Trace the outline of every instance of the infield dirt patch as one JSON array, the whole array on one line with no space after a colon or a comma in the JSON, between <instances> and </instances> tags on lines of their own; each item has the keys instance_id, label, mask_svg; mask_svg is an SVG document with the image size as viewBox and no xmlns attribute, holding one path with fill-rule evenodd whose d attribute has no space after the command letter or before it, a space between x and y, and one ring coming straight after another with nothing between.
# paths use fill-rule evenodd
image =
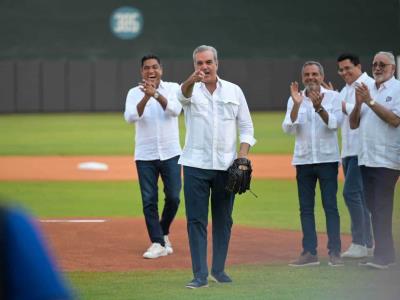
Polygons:
<instances>
[{"instance_id":1,"label":"infield dirt patch","mask_svg":"<svg viewBox=\"0 0 400 300\"><path fill-rule=\"evenodd\" d=\"M186 223L184 219L178 219L174 221L171 230L170 238L173 244L174 253L165 257L150 260L142 258L142 254L149 246L149 240L143 218L112 218L103 223L40 223L49 240L50 246L54 251L62 268L67 271L127 271L151 269L182 269L191 268L191 263L186 228ZM301 232L296 231L265 229L234 225L228 255L227 265L280 263L287 264L289 260L297 257L301 250ZM327 241L326 234L319 234L319 252L322 257L327 255L326 245ZM349 245L351 241L350 236L342 236L343 247ZM209 251L208 256L210 265L211 252L209 239ZM212 227L209 224L209 238Z\"/></svg>"},{"instance_id":2,"label":"infield dirt patch","mask_svg":"<svg viewBox=\"0 0 400 300\"><path fill-rule=\"evenodd\" d=\"M67 271L127 271L143 269L170 269L191 268L191 263L186 228L186 223L184 219L178 219L172 225L170 237L174 247L174 254L154 260L147 260L142 257L143 252L148 248L150 243L143 218L107 218L105 223L71 223L61 222L40 224L62 268ZM137 176L133 156L53 156L47 157L1 156L0 161L0 181L7 181L70 181L136 180ZM227 262L228 265L241 264L248 264L285 263L298 256L301 250L301 241L302 235L300 231L265 229L234 225ZM295 179L295 170L291 164L291 155L250 155L254 171L253 178L278 179ZM97 171L81 170L77 168L78 163L93 161L108 164L108 171ZM327 234L319 234L320 255L326 255ZM351 237L347 235L342 237L343 249L350 243ZM209 225L209 245L211 245L211 229ZM209 260L211 257L211 248L209 247ZM342 178L342 172L339 172L339 178Z\"/></svg>"},{"instance_id":3,"label":"infield dirt patch","mask_svg":"<svg viewBox=\"0 0 400 300\"><path fill-rule=\"evenodd\" d=\"M0 159L0 180L6 181L19 180L73 181L71 180L90 181L115 180L137 180L137 174L133 158L133 156L33 156L2 156ZM252 160L254 178L275 179L295 179L295 169L291 164L291 155L251 155L248 157ZM109 168L107 171L89 170L81 170L77 167L79 163L93 161L107 164ZM341 170L338 178L343 179Z\"/></svg>"}]
</instances>

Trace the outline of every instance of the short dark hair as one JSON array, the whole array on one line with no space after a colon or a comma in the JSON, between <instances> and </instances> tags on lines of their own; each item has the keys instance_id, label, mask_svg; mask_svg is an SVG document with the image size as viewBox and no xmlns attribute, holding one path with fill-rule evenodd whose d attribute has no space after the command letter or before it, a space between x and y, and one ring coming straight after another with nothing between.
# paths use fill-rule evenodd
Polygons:
<instances>
[{"instance_id":1,"label":"short dark hair","mask_svg":"<svg viewBox=\"0 0 400 300\"><path fill-rule=\"evenodd\" d=\"M150 59L154 59L157 60L158 64L162 65L161 64L161 61L159 57L156 55L152 54L148 54L144 56L143 56L141 60L141 67L143 67L145 61Z\"/></svg>"},{"instance_id":2,"label":"short dark hair","mask_svg":"<svg viewBox=\"0 0 400 300\"><path fill-rule=\"evenodd\" d=\"M358 56L354 54L350 53L343 53L337 58L337 62L341 62L347 59L351 61L351 63L355 66L360 64L360 60Z\"/></svg>"}]
</instances>

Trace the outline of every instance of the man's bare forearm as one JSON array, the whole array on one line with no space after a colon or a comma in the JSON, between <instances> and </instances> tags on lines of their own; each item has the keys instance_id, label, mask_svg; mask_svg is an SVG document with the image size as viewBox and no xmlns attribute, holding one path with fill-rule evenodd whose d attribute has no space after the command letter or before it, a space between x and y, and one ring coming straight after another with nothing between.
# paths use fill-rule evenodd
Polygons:
<instances>
[{"instance_id":1,"label":"man's bare forearm","mask_svg":"<svg viewBox=\"0 0 400 300\"><path fill-rule=\"evenodd\" d=\"M190 76L182 85L181 88L182 93L184 97L189 98L193 95L192 94L195 82Z\"/></svg>"},{"instance_id":2,"label":"man's bare forearm","mask_svg":"<svg viewBox=\"0 0 400 300\"><path fill-rule=\"evenodd\" d=\"M243 157L247 157L250 149L250 145L247 143L240 143L240 147L238 155L239 158Z\"/></svg>"},{"instance_id":3,"label":"man's bare forearm","mask_svg":"<svg viewBox=\"0 0 400 300\"><path fill-rule=\"evenodd\" d=\"M150 97L145 94L142 99L137 105L137 109L139 116L142 116L146 105L150 98Z\"/></svg>"},{"instance_id":4,"label":"man's bare forearm","mask_svg":"<svg viewBox=\"0 0 400 300\"><path fill-rule=\"evenodd\" d=\"M353 110L350 115L349 120L350 127L351 129L355 129L359 127L361 114L361 104L357 103L356 103L353 109Z\"/></svg>"}]
</instances>

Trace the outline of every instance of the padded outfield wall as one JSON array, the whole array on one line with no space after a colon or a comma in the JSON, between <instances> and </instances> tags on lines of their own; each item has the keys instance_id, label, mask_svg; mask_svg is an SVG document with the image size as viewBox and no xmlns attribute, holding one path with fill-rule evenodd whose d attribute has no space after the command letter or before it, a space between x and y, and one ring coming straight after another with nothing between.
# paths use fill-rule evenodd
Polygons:
<instances>
[{"instance_id":1,"label":"padded outfield wall","mask_svg":"<svg viewBox=\"0 0 400 300\"><path fill-rule=\"evenodd\" d=\"M192 70L191 54L194 48L201 44L211 44L219 50L220 60L220 72L223 77L239 84L243 89L252 110L284 109L288 94L288 85L291 80L299 80L299 68L306 59L319 59L326 67L327 79L333 81L338 88L342 84L336 73L335 58L340 52L349 51L359 53L368 72L372 55L379 50L400 51L400 13L398 0L372 1L291 1L233 0L229 1L193 0L180 1L176 0L114 1L2 0L0 6L0 112L81 111L109 111L122 110L127 90L139 80L138 61L143 54L150 52L156 53L164 60L165 80L182 82ZM115 9L126 6L133 7L140 15L140 31L133 39L121 39L113 33L110 19Z\"/></svg>"}]
</instances>

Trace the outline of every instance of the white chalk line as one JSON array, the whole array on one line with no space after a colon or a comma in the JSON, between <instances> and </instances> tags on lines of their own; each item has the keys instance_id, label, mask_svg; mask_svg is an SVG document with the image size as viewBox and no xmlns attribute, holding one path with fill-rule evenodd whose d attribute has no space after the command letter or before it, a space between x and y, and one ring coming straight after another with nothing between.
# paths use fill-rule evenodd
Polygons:
<instances>
[{"instance_id":1,"label":"white chalk line","mask_svg":"<svg viewBox=\"0 0 400 300\"><path fill-rule=\"evenodd\" d=\"M107 220L101 219L50 219L46 220L40 220L40 222L45 223L102 223L107 222Z\"/></svg>"}]
</instances>

